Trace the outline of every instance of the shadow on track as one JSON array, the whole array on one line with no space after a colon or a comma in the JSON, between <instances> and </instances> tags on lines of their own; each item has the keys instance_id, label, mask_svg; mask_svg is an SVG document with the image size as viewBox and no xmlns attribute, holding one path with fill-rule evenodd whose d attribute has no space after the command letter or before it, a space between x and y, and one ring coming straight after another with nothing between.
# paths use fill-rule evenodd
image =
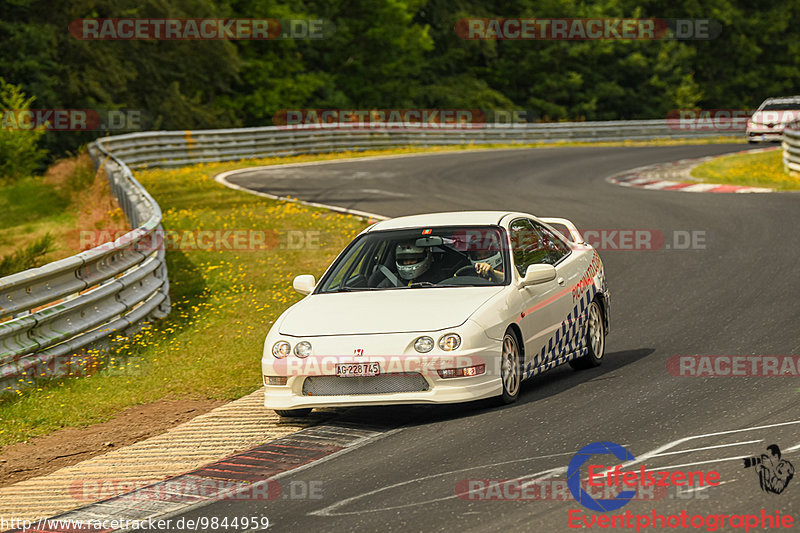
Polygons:
<instances>
[{"instance_id":1,"label":"shadow on track","mask_svg":"<svg viewBox=\"0 0 800 533\"><path fill-rule=\"evenodd\" d=\"M652 354L655 350L650 348L605 353L603 364L593 369L576 371L565 364L531 378L523 382L519 398L515 403L507 405L498 405L498 400L494 398L456 404L434 405L413 405L357 407L338 410L343 418L349 421L367 424L387 429L403 425L417 426L472 416L489 410L502 411L520 408L527 404L543 400L570 390L589 381L615 379L619 376L607 376L607 375Z\"/></svg>"}]
</instances>

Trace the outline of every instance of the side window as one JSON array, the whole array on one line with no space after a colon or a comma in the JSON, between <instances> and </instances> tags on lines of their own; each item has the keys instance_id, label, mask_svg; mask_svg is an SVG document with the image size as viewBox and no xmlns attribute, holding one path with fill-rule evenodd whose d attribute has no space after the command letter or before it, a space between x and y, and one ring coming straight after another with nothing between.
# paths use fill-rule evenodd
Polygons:
<instances>
[{"instance_id":1,"label":"side window","mask_svg":"<svg viewBox=\"0 0 800 533\"><path fill-rule=\"evenodd\" d=\"M542 237L534 228L530 221L526 219L517 219L510 224L510 233L512 252L514 263L520 275L524 276L528 266L534 264L543 263L547 263L548 252L544 245Z\"/></svg>"},{"instance_id":2,"label":"side window","mask_svg":"<svg viewBox=\"0 0 800 533\"><path fill-rule=\"evenodd\" d=\"M547 249L547 260L543 262L551 264L555 264L572 251L567 244L553 232L547 228L535 222L532 222L537 231L541 236L543 246L546 251Z\"/></svg>"},{"instance_id":3,"label":"side window","mask_svg":"<svg viewBox=\"0 0 800 533\"><path fill-rule=\"evenodd\" d=\"M385 250L386 242L381 242L376 249L375 244L367 244L353 250L350 255L343 264L343 266L331 280L329 284L330 288L353 287L365 286L369 274L368 269L375 268L374 264L378 256Z\"/></svg>"}]
</instances>

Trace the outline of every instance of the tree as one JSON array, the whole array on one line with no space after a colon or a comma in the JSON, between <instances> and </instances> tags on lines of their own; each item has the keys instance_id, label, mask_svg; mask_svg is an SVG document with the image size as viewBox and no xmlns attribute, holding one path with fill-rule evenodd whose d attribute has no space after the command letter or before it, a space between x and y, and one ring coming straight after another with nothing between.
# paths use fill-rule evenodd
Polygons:
<instances>
[{"instance_id":1,"label":"tree","mask_svg":"<svg viewBox=\"0 0 800 533\"><path fill-rule=\"evenodd\" d=\"M10 84L0 77L0 112L2 112L2 124L0 124L0 182L5 184L33 174L46 152L38 147L39 140L45 132L44 126L37 126L28 115L35 97L26 97L20 86Z\"/></svg>"}]
</instances>

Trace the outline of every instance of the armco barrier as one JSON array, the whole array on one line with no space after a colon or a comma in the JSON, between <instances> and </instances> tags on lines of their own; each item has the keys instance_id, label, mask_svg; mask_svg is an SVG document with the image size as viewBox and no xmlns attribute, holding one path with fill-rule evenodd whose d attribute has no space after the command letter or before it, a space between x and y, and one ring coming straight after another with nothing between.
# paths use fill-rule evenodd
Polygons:
<instances>
[{"instance_id":1,"label":"armco barrier","mask_svg":"<svg viewBox=\"0 0 800 533\"><path fill-rule=\"evenodd\" d=\"M19 384L29 378L53 377L73 371L78 361L72 355L83 349L106 342L111 334L130 333L146 320L165 316L169 311L168 281L163 247L154 245L153 240L160 237L161 212L157 203L133 177L130 170L123 162L108 154L100 141L90 146L90 152L97 164L105 168L113 193L134 229L118 239L70 257L0 279L0 320L6 320L0 324L0 391L17 388Z\"/></svg>"},{"instance_id":2,"label":"armco barrier","mask_svg":"<svg viewBox=\"0 0 800 533\"><path fill-rule=\"evenodd\" d=\"M793 176L800 178L800 120L787 125L784 129L782 144L784 169Z\"/></svg>"},{"instance_id":3,"label":"armco barrier","mask_svg":"<svg viewBox=\"0 0 800 533\"><path fill-rule=\"evenodd\" d=\"M134 168L173 166L216 161L303 154L388 148L402 146L432 146L477 144L522 144L562 142L566 141L587 142L630 140L646 140L660 138L697 138L737 133L743 133L743 129L720 131L683 129L679 119L654 120L500 125L477 125L472 128L432 128L412 129L389 123L382 127L348 127L339 124L336 129L316 126L300 127L283 127L279 126L220 130L190 131L162 131L135 133L110 137L102 140L108 150Z\"/></svg>"},{"instance_id":4,"label":"armco barrier","mask_svg":"<svg viewBox=\"0 0 800 533\"><path fill-rule=\"evenodd\" d=\"M0 279L0 367L0 392L28 378L57 376L69 371L73 354L92 345L103 343L114 333L129 333L145 321L165 316L169 311L168 281L162 246L153 246L152 240L158 238L161 221L160 207L133 176L130 168L159 167L260 157L387 148L401 146L433 146L475 144L522 144L568 141L583 142L717 136L721 132L684 130L677 120L627 121L501 125L479 125L473 128L433 129L409 129L396 124L365 127L268 127L197 131L162 131L127 134L100 139L89 146L91 155L107 172L113 193L134 229L118 240L49 264Z\"/></svg>"}]
</instances>

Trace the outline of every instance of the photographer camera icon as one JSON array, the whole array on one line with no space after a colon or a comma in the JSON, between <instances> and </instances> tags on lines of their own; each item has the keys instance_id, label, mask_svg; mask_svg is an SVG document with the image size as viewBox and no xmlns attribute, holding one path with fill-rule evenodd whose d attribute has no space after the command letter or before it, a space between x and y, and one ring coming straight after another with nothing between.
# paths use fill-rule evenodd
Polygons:
<instances>
[{"instance_id":1,"label":"photographer camera icon","mask_svg":"<svg viewBox=\"0 0 800 533\"><path fill-rule=\"evenodd\" d=\"M773 444L767 447L768 454L763 454L759 457L743 458L744 468L755 468L758 475L761 488L763 491L775 494L779 494L783 492L792 478L794 473L794 467L789 461L781 459L781 452L778 444Z\"/></svg>"}]
</instances>

